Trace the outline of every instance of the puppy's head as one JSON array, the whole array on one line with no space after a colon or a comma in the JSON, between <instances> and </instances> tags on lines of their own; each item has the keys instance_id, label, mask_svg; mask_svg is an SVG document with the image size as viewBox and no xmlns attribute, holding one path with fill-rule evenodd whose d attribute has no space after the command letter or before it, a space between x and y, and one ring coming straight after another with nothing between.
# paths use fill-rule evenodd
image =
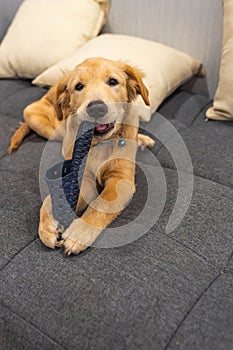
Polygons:
<instances>
[{"instance_id":1,"label":"puppy's head","mask_svg":"<svg viewBox=\"0 0 233 350\"><path fill-rule=\"evenodd\" d=\"M126 113L127 105L136 99L137 95L141 95L146 105L149 105L148 91L142 80L142 74L136 69L122 62L117 62L101 58L92 58L86 60L75 68L72 72L68 73L57 85L56 91L57 97L57 103L56 112L59 119L66 118L70 115L78 117L79 121L86 121L95 122L97 125L95 129L95 136L101 138L106 138L116 131L120 123L124 122L124 118Z\"/></svg>"}]
</instances>

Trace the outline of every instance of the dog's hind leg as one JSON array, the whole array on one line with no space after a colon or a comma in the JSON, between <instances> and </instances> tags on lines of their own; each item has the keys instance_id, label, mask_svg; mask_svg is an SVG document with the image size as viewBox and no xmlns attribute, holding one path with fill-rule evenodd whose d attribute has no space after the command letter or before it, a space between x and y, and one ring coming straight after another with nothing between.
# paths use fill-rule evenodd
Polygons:
<instances>
[{"instance_id":1,"label":"dog's hind leg","mask_svg":"<svg viewBox=\"0 0 233 350\"><path fill-rule=\"evenodd\" d=\"M39 100L31 104L25 108L24 113L24 119L30 128L39 135L47 139L58 140L62 140L64 135L60 135L65 131L61 131L59 127L61 125L61 121L59 121L57 117L53 106L45 101L43 103Z\"/></svg>"},{"instance_id":2,"label":"dog's hind leg","mask_svg":"<svg viewBox=\"0 0 233 350\"><path fill-rule=\"evenodd\" d=\"M19 128L16 131L11 139L10 145L8 149L8 153L10 154L17 150L20 145L25 137L29 134L31 130L29 126L26 122L23 122Z\"/></svg>"},{"instance_id":3,"label":"dog's hind leg","mask_svg":"<svg viewBox=\"0 0 233 350\"><path fill-rule=\"evenodd\" d=\"M60 127L61 123L57 118L54 110L52 106L44 104L45 105L41 105L40 101L36 101L24 109L24 121L21 125L16 131L12 137L8 151L9 154L18 149L24 138L29 134L31 130L35 131L37 134L47 139L53 140L62 141L64 136L64 127Z\"/></svg>"}]
</instances>

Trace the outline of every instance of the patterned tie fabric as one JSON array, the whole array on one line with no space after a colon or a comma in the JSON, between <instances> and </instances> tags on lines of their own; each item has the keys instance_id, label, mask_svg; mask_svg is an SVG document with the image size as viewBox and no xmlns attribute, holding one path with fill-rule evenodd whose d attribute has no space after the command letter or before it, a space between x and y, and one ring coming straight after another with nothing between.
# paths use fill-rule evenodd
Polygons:
<instances>
[{"instance_id":1,"label":"patterned tie fabric","mask_svg":"<svg viewBox=\"0 0 233 350\"><path fill-rule=\"evenodd\" d=\"M53 217L65 228L78 216L75 213L79 195L83 175L86 163L87 156L90 148L95 124L87 122L82 122L79 128L74 147L72 159L56 164L47 170L45 177L50 193L52 204Z\"/></svg>"}]
</instances>

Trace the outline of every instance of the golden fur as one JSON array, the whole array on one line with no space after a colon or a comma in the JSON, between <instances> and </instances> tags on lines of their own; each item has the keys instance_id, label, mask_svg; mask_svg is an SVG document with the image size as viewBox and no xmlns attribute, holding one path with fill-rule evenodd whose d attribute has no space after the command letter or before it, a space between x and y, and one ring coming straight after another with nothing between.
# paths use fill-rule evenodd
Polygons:
<instances>
[{"instance_id":1,"label":"golden fur","mask_svg":"<svg viewBox=\"0 0 233 350\"><path fill-rule=\"evenodd\" d=\"M85 61L63 77L44 97L28 106L23 113L25 121L12 137L9 153L18 148L23 139L31 129L46 138L63 141L63 155L67 160L71 157L74 141L78 126L82 120L94 121L87 112L88 106L95 101L103 101L108 107L107 113L101 119L101 124L106 125L111 124L112 128L106 134L94 135L88 157L76 212L83 213L81 217L74 220L64 233L59 231L58 223L53 219L50 195L44 200L40 213L39 235L44 244L50 247L63 246L67 254L76 254L84 250L92 244L101 232L105 228L116 218L131 198L135 190L134 178L135 172L135 159L138 144L151 147L155 143L148 136L138 134L138 117L131 103L140 93L146 105L149 105L148 91L143 83L140 72L128 65L120 62L115 62L101 58L93 58ZM123 147L118 147L119 138L124 138L127 144ZM111 138L112 142L105 142ZM101 142L102 146L95 146Z\"/></svg>"}]
</instances>

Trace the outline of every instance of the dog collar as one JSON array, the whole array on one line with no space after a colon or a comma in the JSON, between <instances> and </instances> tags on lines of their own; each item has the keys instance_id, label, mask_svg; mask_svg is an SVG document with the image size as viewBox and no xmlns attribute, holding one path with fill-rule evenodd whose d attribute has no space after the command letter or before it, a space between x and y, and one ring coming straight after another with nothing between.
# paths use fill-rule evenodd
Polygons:
<instances>
[{"instance_id":1,"label":"dog collar","mask_svg":"<svg viewBox=\"0 0 233 350\"><path fill-rule=\"evenodd\" d=\"M102 142L97 143L95 146L102 146L106 144L111 144L113 140L114 139L109 139L111 140L107 140ZM124 147L126 144L125 140L121 138L120 138L118 142L118 147Z\"/></svg>"},{"instance_id":2,"label":"dog collar","mask_svg":"<svg viewBox=\"0 0 233 350\"><path fill-rule=\"evenodd\" d=\"M118 144L119 147L124 147L126 143L124 139L119 139Z\"/></svg>"}]
</instances>

